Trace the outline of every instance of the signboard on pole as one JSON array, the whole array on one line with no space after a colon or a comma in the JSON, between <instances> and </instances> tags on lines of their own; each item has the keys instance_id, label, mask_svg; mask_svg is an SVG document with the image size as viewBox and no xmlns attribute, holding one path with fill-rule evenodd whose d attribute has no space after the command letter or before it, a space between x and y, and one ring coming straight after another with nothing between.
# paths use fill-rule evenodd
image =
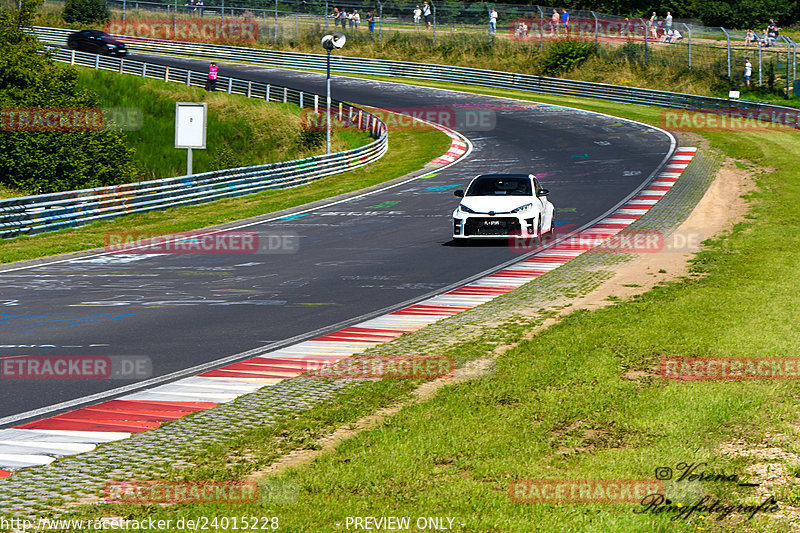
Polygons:
<instances>
[{"instance_id":1,"label":"signboard on pole","mask_svg":"<svg viewBox=\"0 0 800 533\"><path fill-rule=\"evenodd\" d=\"M180 102L176 102L175 129L175 148L182 148L205 149L206 145L207 113L207 103Z\"/></svg>"},{"instance_id":2,"label":"signboard on pole","mask_svg":"<svg viewBox=\"0 0 800 533\"><path fill-rule=\"evenodd\" d=\"M207 103L176 102L175 127L175 148L187 148L187 175L192 175L193 171L192 166L192 149L206 149L207 111Z\"/></svg>"}]
</instances>

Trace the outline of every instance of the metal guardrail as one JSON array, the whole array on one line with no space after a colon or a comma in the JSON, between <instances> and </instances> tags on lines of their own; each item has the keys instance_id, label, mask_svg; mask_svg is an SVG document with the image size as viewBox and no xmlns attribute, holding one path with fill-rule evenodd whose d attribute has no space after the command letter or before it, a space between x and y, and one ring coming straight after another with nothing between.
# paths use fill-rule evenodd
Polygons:
<instances>
[{"instance_id":1,"label":"metal guardrail","mask_svg":"<svg viewBox=\"0 0 800 533\"><path fill-rule=\"evenodd\" d=\"M326 176L358 168L379 159L388 151L388 137L386 124L374 115L343 102L332 101L332 110L338 118L369 132L377 140L356 149L292 161L208 172L200 174L80 190L13 198L0 200L0 237L6 238L64 229L124 215L208 202L273 189L295 187ZM53 56L56 61L203 87L207 79L206 73L174 68L126 59L119 59L58 48ZM233 94L239 94L272 102L288 102L320 111L319 102L325 97L284 87L219 76L218 86Z\"/></svg>"},{"instance_id":2,"label":"metal guardrail","mask_svg":"<svg viewBox=\"0 0 800 533\"><path fill-rule=\"evenodd\" d=\"M639 105L698 110L718 110L732 115L779 123L786 123L786 116L796 117L798 109L742 100L735 100L581 81L454 66L343 56L331 56L331 68L338 72L355 74L419 79L555 95L584 97ZM326 57L322 55L210 44L123 37L128 42L133 43L130 48L133 52L140 52L204 58L210 61L244 62L276 67L318 70L324 70ZM70 30L53 28L33 27L39 39L56 44L65 44ZM796 126L798 120L788 120Z\"/></svg>"}]
</instances>

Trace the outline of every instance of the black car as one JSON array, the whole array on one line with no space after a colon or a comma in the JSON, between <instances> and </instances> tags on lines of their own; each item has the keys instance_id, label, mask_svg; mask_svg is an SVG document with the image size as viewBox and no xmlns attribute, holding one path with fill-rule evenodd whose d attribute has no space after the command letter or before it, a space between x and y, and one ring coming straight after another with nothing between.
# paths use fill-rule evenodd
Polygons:
<instances>
[{"instance_id":1,"label":"black car","mask_svg":"<svg viewBox=\"0 0 800 533\"><path fill-rule=\"evenodd\" d=\"M128 55L128 50L126 44L115 39L103 31L97 30L82 30L70 34L67 39L68 47L75 50L100 54L123 56Z\"/></svg>"}]
</instances>

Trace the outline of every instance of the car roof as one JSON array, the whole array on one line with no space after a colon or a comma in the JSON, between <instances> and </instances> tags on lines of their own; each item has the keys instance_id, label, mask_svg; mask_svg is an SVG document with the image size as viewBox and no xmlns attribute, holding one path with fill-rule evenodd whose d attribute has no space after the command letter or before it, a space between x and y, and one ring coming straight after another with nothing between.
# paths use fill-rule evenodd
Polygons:
<instances>
[{"instance_id":1,"label":"car roof","mask_svg":"<svg viewBox=\"0 0 800 533\"><path fill-rule=\"evenodd\" d=\"M483 178L535 178L534 174L482 174L475 177L474 179Z\"/></svg>"}]
</instances>

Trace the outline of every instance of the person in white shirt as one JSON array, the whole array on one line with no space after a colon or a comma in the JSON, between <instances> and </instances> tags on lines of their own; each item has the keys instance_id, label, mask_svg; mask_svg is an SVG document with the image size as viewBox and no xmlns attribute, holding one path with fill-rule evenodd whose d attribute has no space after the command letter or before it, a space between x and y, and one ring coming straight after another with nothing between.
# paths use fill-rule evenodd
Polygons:
<instances>
[{"instance_id":1,"label":"person in white shirt","mask_svg":"<svg viewBox=\"0 0 800 533\"><path fill-rule=\"evenodd\" d=\"M496 26L498 15L497 11L493 8L492 8L489 15L489 20L490 32L492 33L496 33Z\"/></svg>"},{"instance_id":2,"label":"person in white shirt","mask_svg":"<svg viewBox=\"0 0 800 533\"><path fill-rule=\"evenodd\" d=\"M424 19L426 23L427 28L430 29L432 22L431 20L432 16L431 8L428 2L424 2L422 10L422 14Z\"/></svg>"},{"instance_id":3,"label":"person in white shirt","mask_svg":"<svg viewBox=\"0 0 800 533\"><path fill-rule=\"evenodd\" d=\"M750 85L750 78L752 74L752 65L749 59L750 58L745 58L745 67L744 72L745 84L748 88Z\"/></svg>"},{"instance_id":4,"label":"person in white shirt","mask_svg":"<svg viewBox=\"0 0 800 533\"><path fill-rule=\"evenodd\" d=\"M413 17L414 23L418 29L421 21L421 19L422 11L419 6L418 4L413 11Z\"/></svg>"}]
</instances>

